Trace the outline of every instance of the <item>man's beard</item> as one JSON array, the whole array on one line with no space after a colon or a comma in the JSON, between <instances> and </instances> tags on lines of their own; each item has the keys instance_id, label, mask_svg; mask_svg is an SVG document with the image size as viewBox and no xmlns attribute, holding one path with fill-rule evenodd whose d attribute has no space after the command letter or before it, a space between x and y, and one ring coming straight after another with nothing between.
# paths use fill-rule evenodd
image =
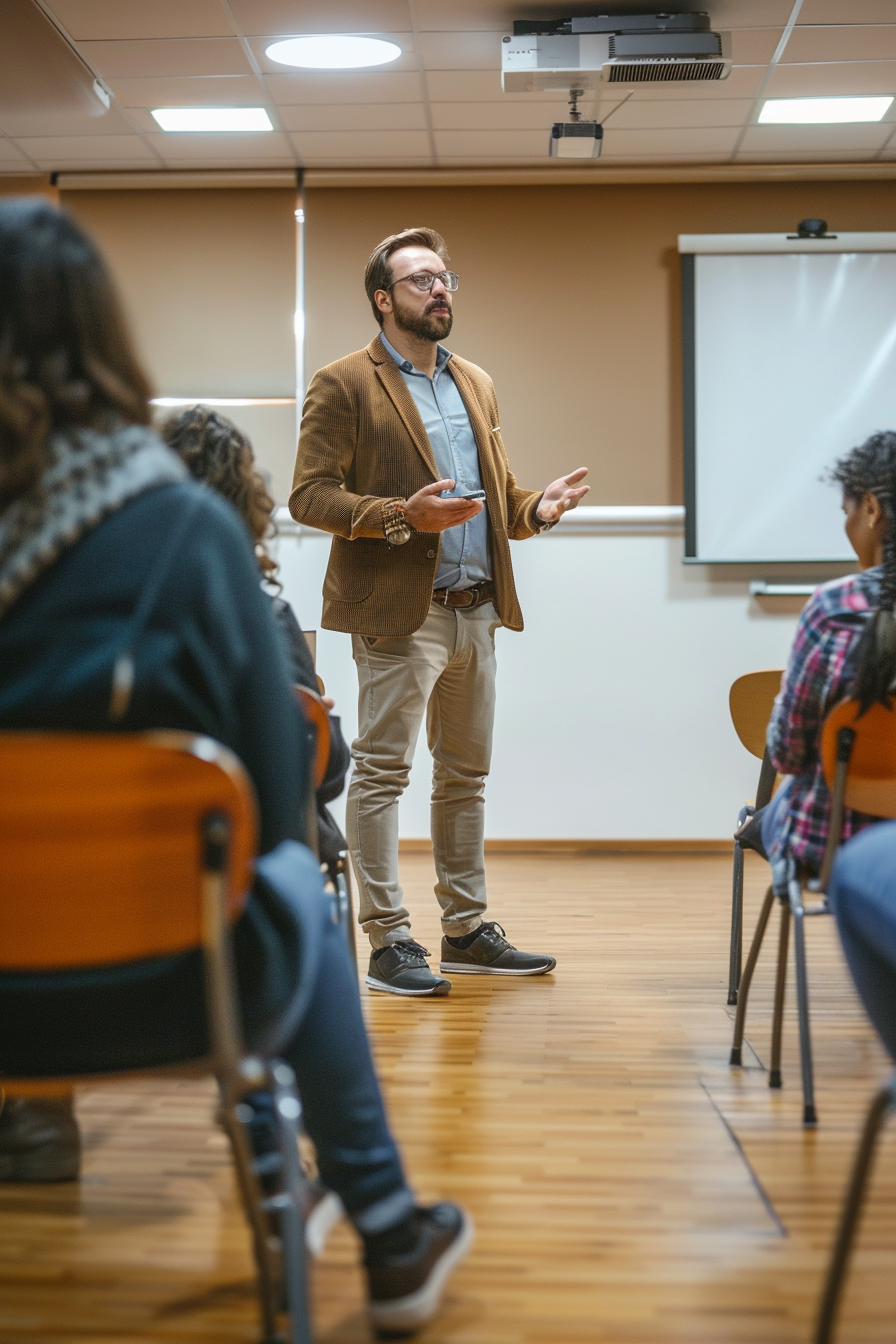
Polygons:
<instances>
[{"instance_id":1,"label":"man's beard","mask_svg":"<svg viewBox=\"0 0 896 1344\"><path fill-rule=\"evenodd\" d=\"M408 310L393 301L393 315L397 328L420 339L437 342L446 338L452 329L453 321L453 314L449 307L447 314L431 312L418 314Z\"/></svg>"}]
</instances>

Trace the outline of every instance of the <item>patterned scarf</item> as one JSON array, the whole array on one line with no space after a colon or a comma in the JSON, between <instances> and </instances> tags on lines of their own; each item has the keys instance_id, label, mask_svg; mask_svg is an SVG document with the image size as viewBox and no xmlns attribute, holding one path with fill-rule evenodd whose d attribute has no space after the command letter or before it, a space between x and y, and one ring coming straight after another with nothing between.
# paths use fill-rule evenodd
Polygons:
<instances>
[{"instance_id":1,"label":"patterned scarf","mask_svg":"<svg viewBox=\"0 0 896 1344\"><path fill-rule=\"evenodd\" d=\"M154 486L187 479L187 469L151 428L128 424L108 435L92 430L77 430L51 437L48 467L32 488L0 514L0 620L22 593L65 552L124 503Z\"/></svg>"}]
</instances>

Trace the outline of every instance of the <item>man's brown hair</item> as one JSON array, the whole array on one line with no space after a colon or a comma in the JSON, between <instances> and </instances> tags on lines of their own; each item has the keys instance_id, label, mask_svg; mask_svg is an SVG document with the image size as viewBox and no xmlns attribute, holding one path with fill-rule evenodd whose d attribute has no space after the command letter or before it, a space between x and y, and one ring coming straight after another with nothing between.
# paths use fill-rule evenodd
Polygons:
<instances>
[{"instance_id":1,"label":"man's brown hair","mask_svg":"<svg viewBox=\"0 0 896 1344\"><path fill-rule=\"evenodd\" d=\"M377 307L374 296L378 289L388 289L392 281L391 254L402 248L416 246L430 249L447 265L449 257L446 245L441 235L433 229L426 227L405 229L384 239L373 251L368 259L365 270L365 289L375 317L382 328L384 316Z\"/></svg>"}]
</instances>

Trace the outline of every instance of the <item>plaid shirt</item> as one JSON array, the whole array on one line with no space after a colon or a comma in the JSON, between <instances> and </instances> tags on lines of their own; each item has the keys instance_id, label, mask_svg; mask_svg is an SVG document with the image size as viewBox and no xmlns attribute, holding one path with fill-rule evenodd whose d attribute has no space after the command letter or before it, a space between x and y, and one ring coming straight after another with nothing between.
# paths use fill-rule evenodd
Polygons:
<instances>
[{"instance_id":1,"label":"plaid shirt","mask_svg":"<svg viewBox=\"0 0 896 1344\"><path fill-rule=\"evenodd\" d=\"M801 614L789 660L768 728L767 743L772 762L780 774L793 777L789 792L790 805L785 823L768 849L771 861L780 861L786 850L817 871L822 859L830 817L831 797L823 775L820 757L821 728L828 712L846 696L855 670L855 652L870 611L876 609L881 579L880 566L819 586ZM842 834L844 840L874 819L845 808Z\"/></svg>"}]
</instances>

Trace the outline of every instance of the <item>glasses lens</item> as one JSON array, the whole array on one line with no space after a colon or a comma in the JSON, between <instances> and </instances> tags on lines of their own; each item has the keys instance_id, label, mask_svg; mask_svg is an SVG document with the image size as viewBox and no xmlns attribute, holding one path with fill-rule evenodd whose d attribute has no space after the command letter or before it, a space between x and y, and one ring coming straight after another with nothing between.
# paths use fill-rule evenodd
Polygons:
<instances>
[{"instance_id":1,"label":"glasses lens","mask_svg":"<svg viewBox=\"0 0 896 1344\"><path fill-rule=\"evenodd\" d=\"M441 280L447 290L454 291L458 290L459 278L457 273L446 271L440 274L438 278Z\"/></svg>"}]
</instances>

